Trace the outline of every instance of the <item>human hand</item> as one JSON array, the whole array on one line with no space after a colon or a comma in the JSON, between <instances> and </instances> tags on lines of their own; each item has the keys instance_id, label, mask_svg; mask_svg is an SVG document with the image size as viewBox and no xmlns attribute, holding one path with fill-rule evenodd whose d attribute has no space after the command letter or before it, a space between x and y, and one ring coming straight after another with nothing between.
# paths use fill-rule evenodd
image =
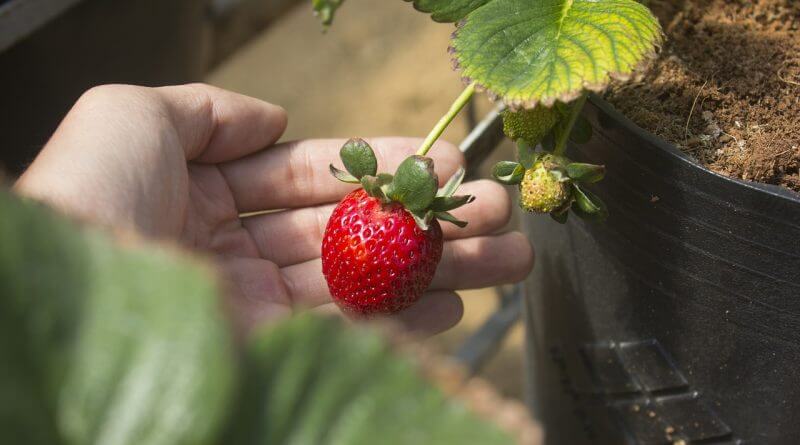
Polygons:
<instances>
[{"instance_id":1,"label":"human hand","mask_svg":"<svg viewBox=\"0 0 800 445\"><path fill-rule=\"evenodd\" d=\"M243 327L285 316L297 308L331 308L333 304L321 271L320 244L327 219L336 202L353 188L330 177L326 166L337 159L343 140L309 140L275 144L287 125L285 110L258 100L205 85L153 88L113 85L91 89L74 106L35 161L16 184L16 191L48 202L67 213L108 227L132 229L153 238L178 240L187 247L212 254L230 284L229 306L237 326ZM398 320L412 330L434 333L451 327L462 317L462 302L454 290L489 286L522 280L532 267L532 250L526 238L518 232L494 235L510 218L510 200L502 186L484 180L463 184L461 193L475 195L477 201L453 212L460 219L471 222L465 229L444 225L445 244L443 256L430 290L412 307L395 315ZM420 140L405 138L370 139L383 171L391 171L419 145ZM442 143L430 151L440 178L449 178L464 161L456 147Z\"/></svg>"}]
</instances>

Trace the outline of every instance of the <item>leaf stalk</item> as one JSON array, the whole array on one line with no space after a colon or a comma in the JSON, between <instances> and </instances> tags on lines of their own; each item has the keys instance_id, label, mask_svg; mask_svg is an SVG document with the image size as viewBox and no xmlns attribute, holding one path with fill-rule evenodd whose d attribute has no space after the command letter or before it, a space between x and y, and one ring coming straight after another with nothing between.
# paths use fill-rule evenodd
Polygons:
<instances>
[{"instance_id":1,"label":"leaf stalk","mask_svg":"<svg viewBox=\"0 0 800 445\"><path fill-rule=\"evenodd\" d=\"M583 92L579 98L575 100L570 109L570 111L566 125L558 135L554 149L552 154L559 155L563 155L566 149L566 146L573 128L586 102L588 96L586 92Z\"/></svg>"},{"instance_id":2,"label":"leaf stalk","mask_svg":"<svg viewBox=\"0 0 800 445\"><path fill-rule=\"evenodd\" d=\"M425 156L444 131L474 95L476 85L474 81L466 87L451 106L449 110L438 122L431 131L423 142L416 154L420 156Z\"/></svg>"}]
</instances>

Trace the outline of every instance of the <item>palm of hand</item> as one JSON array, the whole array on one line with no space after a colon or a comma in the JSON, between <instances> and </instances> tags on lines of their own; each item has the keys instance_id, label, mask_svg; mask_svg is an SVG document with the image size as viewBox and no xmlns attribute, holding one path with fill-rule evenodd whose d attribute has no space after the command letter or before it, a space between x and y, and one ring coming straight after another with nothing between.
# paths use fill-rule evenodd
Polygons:
<instances>
[{"instance_id":1,"label":"palm of hand","mask_svg":"<svg viewBox=\"0 0 800 445\"><path fill-rule=\"evenodd\" d=\"M153 89L122 86L102 87L84 96L69 114L42 153L17 184L18 191L46 200L68 212L110 227L126 227L157 238L177 239L192 249L211 253L227 280L230 298L226 300L237 325L243 327L291 313L296 307L333 308L321 270L320 246L325 223L336 202L353 188L329 177L326 166L337 159L342 140L311 140L273 145L287 124L283 110L260 101L202 85ZM396 316L410 328L433 332L449 328L461 318L461 301L453 290L488 286L522 279L532 266L532 252L526 239L519 233L488 235L505 226L510 216L510 201L502 187L487 180L464 184L464 192L477 196L476 202L456 211L456 216L471 223L466 229L444 227L445 251L430 291L415 305ZM372 139L381 170L392 171L420 142L413 138ZM440 178L448 178L464 160L455 147L441 144L431 152Z\"/></svg>"}]
</instances>

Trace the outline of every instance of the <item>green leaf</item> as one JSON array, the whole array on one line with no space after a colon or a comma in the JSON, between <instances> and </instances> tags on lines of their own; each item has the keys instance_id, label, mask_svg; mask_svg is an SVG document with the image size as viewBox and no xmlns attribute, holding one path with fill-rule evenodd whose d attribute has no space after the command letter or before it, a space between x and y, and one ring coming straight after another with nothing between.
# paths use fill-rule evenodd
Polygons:
<instances>
[{"instance_id":1,"label":"green leaf","mask_svg":"<svg viewBox=\"0 0 800 445\"><path fill-rule=\"evenodd\" d=\"M419 11L429 13L434 21L450 23L459 21L465 17L474 10L487 3L492 0L413 0L414 7Z\"/></svg>"},{"instance_id":2,"label":"green leaf","mask_svg":"<svg viewBox=\"0 0 800 445\"><path fill-rule=\"evenodd\" d=\"M572 208L575 213L582 218L593 221L601 222L607 219L608 211L604 202L598 197L589 191L582 188L576 184L572 183L573 195L575 199L575 204Z\"/></svg>"},{"instance_id":3,"label":"green leaf","mask_svg":"<svg viewBox=\"0 0 800 445\"><path fill-rule=\"evenodd\" d=\"M377 159L372 148L363 140L359 138L355 138L347 141L342 147L340 151L340 156L347 171L354 177L360 180L362 176L368 175L375 176L377 172Z\"/></svg>"},{"instance_id":4,"label":"green leaf","mask_svg":"<svg viewBox=\"0 0 800 445\"><path fill-rule=\"evenodd\" d=\"M459 220L453 215L448 212L444 211L439 211L434 214L434 217L443 221L449 222L461 228L465 228L468 224L466 221Z\"/></svg>"},{"instance_id":5,"label":"green leaf","mask_svg":"<svg viewBox=\"0 0 800 445\"><path fill-rule=\"evenodd\" d=\"M500 161L493 168L492 175L497 181L507 185L513 185L518 184L523 180L525 173L525 169L522 164L516 162L506 161Z\"/></svg>"},{"instance_id":6,"label":"green leaf","mask_svg":"<svg viewBox=\"0 0 800 445\"><path fill-rule=\"evenodd\" d=\"M435 212L449 211L474 201L475 197L470 195L459 195L455 196L446 196L436 197L431 204L430 209Z\"/></svg>"},{"instance_id":7,"label":"green leaf","mask_svg":"<svg viewBox=\"0 0 800 445\"><path fill-rule=\"evenodd\" d=\"M330 173L337 179L343 182L357 184L361 182L356 178L347 172L341 170L337 168L331 163L329 166Z\"/></svg>"},{"instance_id":8,"label":"green leaf","mask_svg":"<svg viewBox=\"0 0 800 445\"><path fill-rule=\"evenodd\" d=\"M438 191L436 197L448 196L452 196L456 191L461 184L465 176L465 169L460 166L456 173L448 179L447 183L440 189Z\"/></svg>"},{"instance_id":9,"label":"green leaf","mask_svg":"<svg viewBox=\"0 0 800 445\"><path fill-rule=\"evenodd\" d=\"M247 348L248 365L243 385L240 390L241 402L231 416L227 435L217 443L245 444L250 443L347 445L402 444L502 444L516 442L507 432L476 416L458 400L447 396L422 377L413 359L396 354L382 336L364 328L348 326L341 320L303 314L257 333ZM426 366L437 366L436 362L430 361Z\"/></svg>"},{"instance_id":10,"label":"green leaf","mask_svg":"<svg viewBox=\"0 0 800 445\"><path fill-rule=\"evenodd\" d=\"M535 146L531 144L524 140L521 139L517 141L517 155L519 162L523 167L525 169L530 169L537 160L541 157L543 153L537 152L535 150Z\"/></svg>"},{"instance_id":11,"label":"green leaf","mask_svg":"<svg viewBox=\"0 0 800 445\"><path fill-rule=\"evenodd\" d=\"M389 174L390 173L378 173L378 176L375 177L378 178L378 183L384 191L387 189L387 186L390 186L394 180L394 176Z\"/></svg>"},{"instance_id":12,"label":"green leaf","mask_svg":"<svg viewBox=\"0 0 800 445\"><path fill-rule=\"evenodd\" d=\"M0 189L0 329L0 443L35 445L98 443L160 445L227 443L350 444L466 443L481 444L513 443L515 435L472 413L459 399L452 397L455 380L448 373L448 396L420 375L418 362L397 354L382 337L364 329L347 326L342 320L303 315L257 330L244 347L234 353L213 274L198 261L184 258L171 248L127 241L124 249L106 235L79 228L39 206L21 202ZM486 412L508 412L508 406L491 400ZM426 356L426 370L435 364L431 356Z\"/></svg>"},{"instance_id":13,"label":"green leaf","mask_svg":"<svg viewBox=\"0 0 800 445\"><path fill-rule=\"evenodd\" d=\"M623 76L628 74L649 54L653 52L662 35L658 21L648 9L634 0L491 0L467 15L465 21L461 22L452 42L454 58L466 79L475 82L513 107L532 108L538 104L550 106L557 101L567 102L575 98L585 89L600 91L607 85L612 76Z\"/></svg>"},{"instance_id":14,"label":"green leaf","mask_svg":"<svg viewBox=\"0 0 800 445\"><path fill-rule=\"evenodd\" d=\"M367 175L367 176L362 177L360 182L363 188L367 194L380 200L384 200L386 197L376 177Z\"/></svg>"},{"instance_id":15,"label":"green leaf","mask_svg":"<svg viewBox=\"0 0 800 445\"><path fill-rule=\"evenodd\" d=\"M393 176L388 174L380 174L376 176L367 175L362 177L360 182L365 191L370 195L381 200L386 200L386 195L384 191L386 185L390 185L393 179Z\"/></svg>"},{"instance_id":16,"label":"green leaf","mask_svg":"<svg viewBox=\"0 0 800 445\"><path fill-rule=\"evenodd\" d=\"M188 261L169 248L127 242L127 247L120 248L105 235L84 230L64 221L39 206L20 202L0 189L0 307L0 425L0 443L49 444L113 443L118 444L191 444L212 442L224 418L233 388L234 364L227 324L222 317L216 284L210 270L200 266L199 261Z\"/></svg>"},{"instance_id":17,"label":"green leaf","mask_svg":"<svg viewBox=\"0 0 800 445\"><path fill-rule=\"evenodd\" d=\"M420 230L427 231L429 227L429 225L432 220L434 215L432 211L428 210L423 212L410 212L416 224L420 229Z\"/></svg>"},{"instance_id":18,"label":"green leaf","mask_svg":"<svg viewBox=\"0 0 800 445\"><path fill-rule=\"evenodd\" d=\"M577 163L573 162L568 164L566 168L567 174L573 180L585 183L593 183L602 180L605 174L605 166L585 163Z\"/></svg>"},{"instance_id":19,"label":"green leaf","mask_svg":"<svg viewBox=\"0 0 800 445\"><path fill-rule=\"evenodd\" d=\"M516 111L507 110L502 113L504 133L511 139L516 141L521 139L527 141L531 146L536 146L553 127L558 121L560 117L559 112L555 109L542 106L538 106L532 109Z\"/></svg>"},{"instance_id":20,"label":"green leaf","mask_svg":"<svg viewBox=\"0 0 800 445\"><path fill-rule=\"evenodd\" d=\"M333 20L336 10L343 4L344 0L312 0L312 6L315 13L320 19L325 28L329 27Z\"/></svg>"},{"instance_id":21,"label":"green leaf","mask_svg":"<svg viewBox=\"0 0 800 445\"><path fill-rule=\"evenodd\" d=\"M405 159L398 168L388 192L388 196L393 200L402 203L407 209L413 213L422 211L428 208L436 195L437 191L438 180L433 168L433 162L430 158L414 155Z\"/></svg>"}]
</instances>

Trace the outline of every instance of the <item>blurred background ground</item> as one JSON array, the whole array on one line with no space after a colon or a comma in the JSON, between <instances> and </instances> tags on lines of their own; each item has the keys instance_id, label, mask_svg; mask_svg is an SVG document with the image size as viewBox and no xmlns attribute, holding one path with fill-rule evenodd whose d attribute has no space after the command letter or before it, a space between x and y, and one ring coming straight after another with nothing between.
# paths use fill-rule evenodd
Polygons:
<instances>
[{"instance_id":1,"label":"blurred background ground","mask_svg":"<svg viewBox=\"0 0 800 445\"><path fill-rule=\"evenodd\" d=\"M324 35L307 2L301 2L219 64L205 79L209 83L279 104L288 110L290 118L284 140L314 137L339 137L392 135L424 137L464 86L452 70L446 49L453 25L433 23L425 14L415 13L409 3L368 0L349 0L337 16L333 27ZM497 355L486 365L481 374L508 397L523 398L523 327L518 323L506 339ZM466 313L461 323L452 330L428 340L434 347L448 353L452 352L498 307L494 289L463 292ZM457 143L467 135L468 125L463 115L444 134L445 139ZM480 117L494 106L482 95L476 99Z\"/></svg>"}]
</instances>

